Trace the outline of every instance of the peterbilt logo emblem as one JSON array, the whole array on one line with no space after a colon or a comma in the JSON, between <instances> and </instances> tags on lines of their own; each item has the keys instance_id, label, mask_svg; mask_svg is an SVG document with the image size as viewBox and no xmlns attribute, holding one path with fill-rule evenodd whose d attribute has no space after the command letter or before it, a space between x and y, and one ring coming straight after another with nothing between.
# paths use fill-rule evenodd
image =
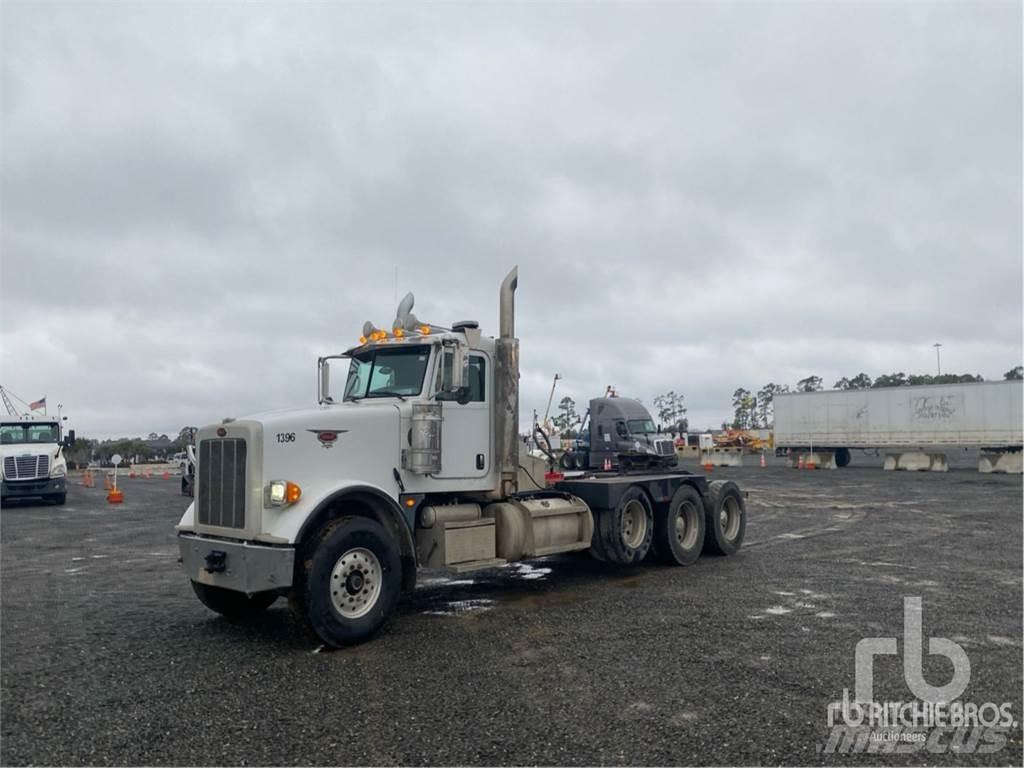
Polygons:
<instances>
[{"instance_id":1,"label":"peterbilt logo emblem","mask_svg":"<svg viewBox=\"0 0 1024 768\"><path fill-rule=\"evenodd\" d=\"M326 448L331 448L340 434L341 435L349 430L325 430L309 429L307 431L315 434L323 447Z\"/></svg>"}]
</instances>

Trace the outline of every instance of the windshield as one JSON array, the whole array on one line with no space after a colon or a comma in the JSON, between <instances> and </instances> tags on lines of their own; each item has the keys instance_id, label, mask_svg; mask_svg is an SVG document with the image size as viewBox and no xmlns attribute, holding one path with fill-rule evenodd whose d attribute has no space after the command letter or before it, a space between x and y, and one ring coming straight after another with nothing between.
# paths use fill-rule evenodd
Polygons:
<instances>
[{"instance_id":1,"label":"windshield","mask_svg":"<svg viewBox=\"0 0 1024 768\"><path fill-rule=\"evenodd\" d=\"M627 421L630 434L652 434L656 432L655 426L652 420L648 419L643 420L631 420Z\"/></svg>"},{"instance_id":2,"label":"windshield","mask_svg":"<svg viewBox=\"0 0 1024 768\"><path fill-rule=\"evenodd\" d=\"M419 345L372 349L352 355L344 396L344 400L357 400L363 398L418 395L421 391L430 353L430 345Z\"/></svg>"},{"instance_id":3,"label":"windshield","mask_svg":"<svg viewBox=\"0 0 1024 768\"><path fill-rule=\"evenodd\" d=\"M10 423L0 425L0 444L8 444L57 443L59 438L59 430L57 423Z\"/></svg>"}]
</instances>

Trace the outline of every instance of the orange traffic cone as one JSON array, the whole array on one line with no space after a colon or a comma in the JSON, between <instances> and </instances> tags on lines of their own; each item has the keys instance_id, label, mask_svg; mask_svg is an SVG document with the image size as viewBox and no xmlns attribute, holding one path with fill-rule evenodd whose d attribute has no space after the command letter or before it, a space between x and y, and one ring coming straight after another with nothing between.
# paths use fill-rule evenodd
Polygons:
<instances>
[{"instance_id":1,"label":"orange traffic cone","mask_svg":"<svg viewBox=\"0 0 1024 768\"><path fill-rule=\"evenodd\" d=\"M111 478L109 474L104 474L104 490L111 490L113 487L111 482Z\"/></svg>"},{"instance_id":2,"label":"orange traffic cone","mask_svg":"<svg viewBox=\"0 0 1024 768\"><path fill-rule=\"evenodd\" d=\"M170 479L170 475L168 471L165 470L162 475L162 479L166 480Z\"/></svg>"},{"instance_id":3,"label":"orange traffic cone","mask_svg":"<svg viewBox=\"0 0 1024 768\"><path fill-rule=\"evenodd\" d=\"M83 480L82 485L85 487L93 487L93 480L92 476L91 471L87 469L83 476Z\"/></svg>"},{"instance_id":4,"label":"orange traffic cone","mask_svg":"<svg viewBox=\"0 0 1024 768\"><path fill-rule=\"evenodd\" d=\"M804 458L803 454L800 454L798 458L798 462L797 467L799 469L804 469Z\"/></svg>"},{"instance_id":5,"label":"orange traffic cone","mask_svg":"<svg viewBox=\"0 0 1024 768\"><path fill-rule=\"evenodd\" d=\"M704 457L703 467L706 472L712 472L713 465L709 455Z\"/></svg>"},{"instance_id":6,"label":"orange traffic cone","mask_svg":"<svg viewBox=\"0 0 1024 768\"><path fill-rule=\"evenodd\" d=\"M129 478L135 478L136 475L133 469L129 473Z\"/></svg>"},{"instance_id":7,"label":"orange traffic cone","mask_svg":"<svg viewBox=\"0 0 1024 768\"><path fill-rule=\"evenodd\" d=\"M109 504L118 504L123 502L123 492L117 488L117 480L116 469L115 467L113 487L109 491L107 497L106 497Z\"/></svg>"},{"instance_id":8,"label":"orange traffic cone","mask_svg":"<svg viewBox=\"0 0 1024 768\"><path fill-rule=\"evenodd\" d=\"M760 467L765 469L766 465L765 454L762 452L760 456Z\"/></svg>"}]
</instances>

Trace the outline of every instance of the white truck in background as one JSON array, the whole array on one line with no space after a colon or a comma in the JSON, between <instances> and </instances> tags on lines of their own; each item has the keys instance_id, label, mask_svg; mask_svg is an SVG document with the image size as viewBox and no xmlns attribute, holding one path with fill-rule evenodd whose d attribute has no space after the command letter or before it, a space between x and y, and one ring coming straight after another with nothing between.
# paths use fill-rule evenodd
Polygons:
<instances>
[{"instance_id":1,"label":"white truck in background","mask_svg":"<svg viewBox=\"0 0 1024 768\"><path fill-rule=\"evenodd\" d=\"M975 447L994 454L1019 454L1024 438L1022 404L1024 381L1005 381L893 387L782 394L774 397L774 445L778 455L803 451L826 451L834 453L836 466L845 467L851 462L851 449L961 447Z\"/></svg>"},{"instance_id":2,"label":"white truck in background","mask_svg":"<svg viewBox=\"0 0 1024 768\"><path fill-rule=\"evenodd\" d=\"M336 646L361 641L377 630L393 612L400 593L414 588L419 567L465 572L552 554L585 550L604 561L632 565L651 555L666 564L689 565L704 552L729 555L741 548L746 525L745 498L733 482L713 482L678 468L631 472L588 470L547 483L542 463L520 465L518 340L514 331L515 269L501 283L499 337L484 337L475 321L464 321L445 328L422 322L412 314L413 294L406 295L387 331L367 322L357 345L343 353L320 358L317 406L230 419L198 429L194 498L177 527L182 565L199 600L213 611L236 618L250 617L286 595L296 619L325 643ZM347 373L342 389L331 388L332 364Z\"/></svg>"},{"instance_id":3,"label":"white truck in background","mask_svg":"<svg viewBox=\"0 0 1024 768\"><path fill-rule=\"evenodd\" d=\"M61 505L65 504L67 467L64 451L75 443L75 433L72 429L63 437L61 420L50 417L29 414L16 417L11 416L0 422L0 469L2 476L0 483L0 497L5 502L11 499L36 497Z\"/></svg>"}]
</instances>

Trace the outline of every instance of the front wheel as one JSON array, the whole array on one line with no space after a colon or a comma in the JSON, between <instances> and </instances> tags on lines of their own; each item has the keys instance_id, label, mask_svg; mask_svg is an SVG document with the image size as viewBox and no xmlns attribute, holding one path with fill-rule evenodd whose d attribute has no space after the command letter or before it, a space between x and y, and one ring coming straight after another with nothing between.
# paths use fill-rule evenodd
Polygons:
<instances>
[{"instance_id":1,"label":"front wheel","mask_svg":"<svg viewBox=\"0 0 1024 768\"><path fill-rule=\"evenodd\" d=\"M261 592L250 595L232 590L200 583L193 580L191 584L196 596L207 608L232 620L245 620L254 618L272 605L278 597L277 593L271 592Z\"/></svg>"},{"instance_id":2,"label":"front wheel","mask_svg":"<svg viewBox=\"0 0 1024 768\"><path fill-rule=\"evenodd\" d=\"M50 499L55 505L60 506L65 505L66 501L66 493L62 493L56 494L50 497Z\"/></svg>"},{"instance_id":3,"label":"front wheel","mask_svg":"<svg viewBox=\"0 0 1024 768\"><path fill-rule=\"evenodd\" d=\"M357 643L371 637L387 620L396 608L401 586L401 568L400 555L396 543L380 524L370 518L346 517L327 527L310 557L302 564L300 579L291 596L292 607L299 617L323 642L336 647Z\"/></svg>"}]
</instances>

